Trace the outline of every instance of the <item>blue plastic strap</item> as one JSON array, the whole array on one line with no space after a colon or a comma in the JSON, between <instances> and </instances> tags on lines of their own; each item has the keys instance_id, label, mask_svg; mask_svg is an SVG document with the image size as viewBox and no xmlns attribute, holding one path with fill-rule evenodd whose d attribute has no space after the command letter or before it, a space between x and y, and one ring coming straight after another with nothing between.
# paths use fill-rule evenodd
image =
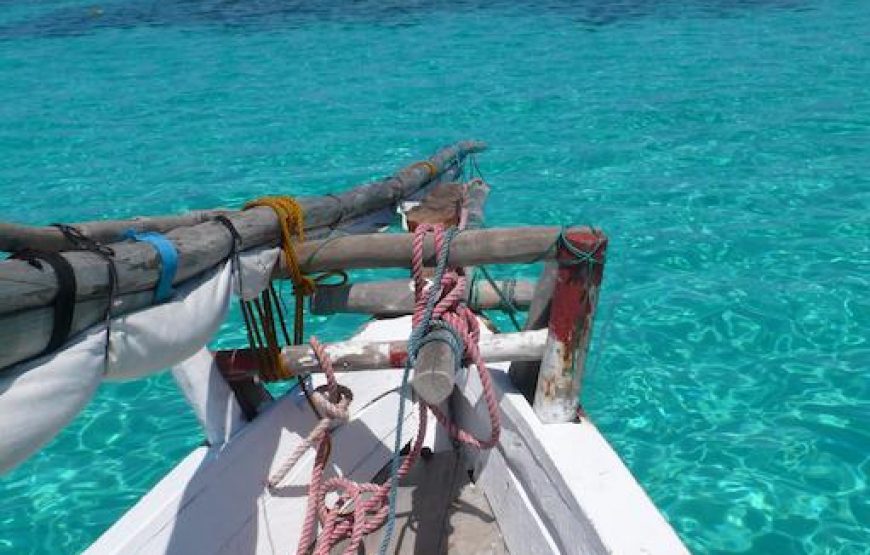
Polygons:
<instances>
[{"instance_id":1,"label":"blue plastic strap","mask_svg":"<svg viewBox=\"0 0 870 555\"><path fill-rule=\"evenodd\" d=\"M157 252L161 262L161 271L155 291L154 300L159 303L165 301L171 297L173 293L172 284L177 270L178 262L178 253L173 243L162 234L155 232L137 232L132 229L128 229L124 235L125 238L149 243L154 247Z\"/></svg>"}]
</instances>

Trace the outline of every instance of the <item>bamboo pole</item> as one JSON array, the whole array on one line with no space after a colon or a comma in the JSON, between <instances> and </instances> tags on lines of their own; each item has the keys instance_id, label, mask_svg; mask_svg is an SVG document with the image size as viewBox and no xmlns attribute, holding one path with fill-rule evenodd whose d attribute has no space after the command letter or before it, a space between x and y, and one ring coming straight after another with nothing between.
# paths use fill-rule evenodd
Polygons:
<instances>
[{"instance_id":1,"label":"bamboo pole","mask_svg":"<svg viewBox=\"0 0 870 555\"><path fill-rule=\"evenodd\" d=\"M354 340L324 345L331 360L336 371L358 371L391 368L403 368L407 360L407 341L367 341ZM480 338L480 348L482 356L491 363L519 360L540 360L547 335L546 329L520 332L486 335ZM256 374L259 364L259 357L248 348L232 350L223 350L215 352L215 358L225 369L225 376L230 380L247 378ZM295 345L282 348L282 355L284 362L293 373L298 375L321 372L321 369L309 345Z\"/></svg>"},{"instance_id":2,"label":"bamboo pole","mask_svg":"<svg viewBox=\"0 0 870 555\"><path fill-rule=\"evenodd\" d=\"M336 195L300 197L296 198L305 213L305 227L311 230L332 225L338 222L358 217L408 196L449 167L457 158L462 159L466 154L483 151L486 145L478 141L464 141L438 151L429 161L436 168L436 175L432 175L426 165L417 163L407 166L392 177L375 183L362 185ZM101 243L110 243L120 241L125 230L168 232L177 228L193 226L211 221L218 214L234 217L241 212L227 209L194 211L181 215L84 222L72 224L87 236ZM26 248L52 251L67 250L75 248L57 228L49 226L37 227L0 222L0 251L12 252ZM268 209L255 209L265 214Z\"/></svg>"},{"instance_id":3,"label":"bamboo pole","mask_svg":"<svg viewBox=\"0 0 870 555\"><path fill-rule=\"evenodd\" d=\"M334 197L307 197L303 203L308 224L319 227L356 215L369 213L411 195L465 155L486 148L481 142L467 141L438 151L426 164L413 164L405 168L394 177L376 185L355 189ZM231 249L233 239L226 227L218 222L210 221L193 226L176 228L165 234L174 244L179 254L178 270L174 282L178 284L216 265L226 258ZM53 301L57 290L56 278L51 270L43 272L20 260L0 261L0 314L47 305ZM157 281L160 267L159 257L150 245L132 242L112 243L118 276L117 294L153 289ZM241 236L241 246L243 250L267 244L277 244L279 233L275 213L269 208L254 208L227 215ZM105 261L97 255L84 251L73 251L63 253L75 271L78 284L77 301L108 296L108 274Z\"/></svg>"},{"instance_id":4,"label":"bamboo pole","mask_svg":"<svg viewBox=\"0 0 870 555\"><path fill-rule=\"evenodd\" d=\"M333 286L319 286L311 300L311 313L319 315L326 315L338 313L360 313L381 316L395 316L413 313L414 307L413 284L408 280L389 280L385 281L356 283ZM477 292L470 299L469 307L475 310L487 310L502 307L503 302L497 291L487 282L479 282L477 286ZM529 281L517 281L513 286L512 299L513 305L520 309L528 307L532 299L534 284ZM503 292L510 288L507 280L497 280L496 284Z\"/></svg>"}]
</instances>

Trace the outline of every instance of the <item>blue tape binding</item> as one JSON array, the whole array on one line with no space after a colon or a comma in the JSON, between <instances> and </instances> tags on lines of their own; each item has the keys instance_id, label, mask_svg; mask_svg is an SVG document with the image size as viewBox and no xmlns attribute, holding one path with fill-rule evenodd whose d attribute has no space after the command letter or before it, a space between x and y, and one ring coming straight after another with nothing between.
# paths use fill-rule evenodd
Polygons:
<instances>
[{"instance_id":1,"label":"blue tape binding","mask_svg":"<svg viewBox=\"0 0 870 555\"><path fill-rule=\"evenodd\" d=\"M161 271L155 291L154 299L156 303L163 302L171 297L173 293L172 284L177 270L178 262L178 253L173 243L162 234L155 232L137 232L133 229L129 229L124 234L124 238L150 243L155 248L161 261Z\"/></svg>"}]
</instances>

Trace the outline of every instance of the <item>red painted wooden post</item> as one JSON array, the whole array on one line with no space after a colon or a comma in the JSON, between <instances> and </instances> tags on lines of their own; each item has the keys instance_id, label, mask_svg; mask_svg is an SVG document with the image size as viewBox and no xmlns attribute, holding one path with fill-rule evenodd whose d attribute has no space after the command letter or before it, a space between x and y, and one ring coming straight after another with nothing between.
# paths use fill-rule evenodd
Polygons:
<instances>
[{"instance_id":1,"label":"red painted wooden post","mask_svg":"<svg viewBox=\"0 0 870 555\"><path fill-rule=\"evenodd\" d=\"M556 258L559 264L551 305L547 341L540 366L533 406L540 419L545 423L573 421L579 417L581 385L594 315L603 274L607 238L602 234L589 231L567 232L565 237L574 248L590 255L590 259L584 262L565 244L558 244Z\"/></svg>"}]
</instances>

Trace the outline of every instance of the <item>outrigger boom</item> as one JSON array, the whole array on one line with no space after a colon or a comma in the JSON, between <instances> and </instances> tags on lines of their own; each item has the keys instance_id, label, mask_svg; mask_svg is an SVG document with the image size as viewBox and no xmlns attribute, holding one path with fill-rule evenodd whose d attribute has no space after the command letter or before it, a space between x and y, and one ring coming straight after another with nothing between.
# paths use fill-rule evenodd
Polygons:
<instances>
[{"instance_id":1,"label":"outrigger boom","mask_svg":"<svg viewBox=\"0 0 870 555\"><path fill-rule=\"evenodd\" d=\"M86 405L101 381L134 379L169 368L203 428L207 445L196 449L88 550L93 555L130 553L296 553L375 550L382 529L388 553L450 553L683 554L685 547L581 408L581 387L606 256L607 237L592 227L484 228L484 206L490 191L472 157L486 147L479 141L462 141L406 167L389 178L331 196L260 198L242 210L214 209L181 215L39 227L0 223L0 249L14 254L0 263L0 403L0 472L12 468L47 442ZM364 313L374 318L348 341L302 344L305 302L313 314ZM206 346L225 320L233 296L239 299L248 342L235 348L214 350ZM538 281L493 279L485 265L544 263ZM354 282L346 271L407 267L412 279ZM519 329L516 311L529 313L520 330L502 334L482 312L504 309ZM283 298L272 282L291 279L296 306L292 326L285 321ZM452 522L464 504L476 507L476 518ZM394 223L398 212L408 233L378 233ZM279 381L292 384L276 398L264 384ZM436 530L437 548L422 540L421 530ZM337 284L319 279L338 273L348 280ZM428 417L434 417L441 427L425 431Z\"/></svg>"}]
</instances>

